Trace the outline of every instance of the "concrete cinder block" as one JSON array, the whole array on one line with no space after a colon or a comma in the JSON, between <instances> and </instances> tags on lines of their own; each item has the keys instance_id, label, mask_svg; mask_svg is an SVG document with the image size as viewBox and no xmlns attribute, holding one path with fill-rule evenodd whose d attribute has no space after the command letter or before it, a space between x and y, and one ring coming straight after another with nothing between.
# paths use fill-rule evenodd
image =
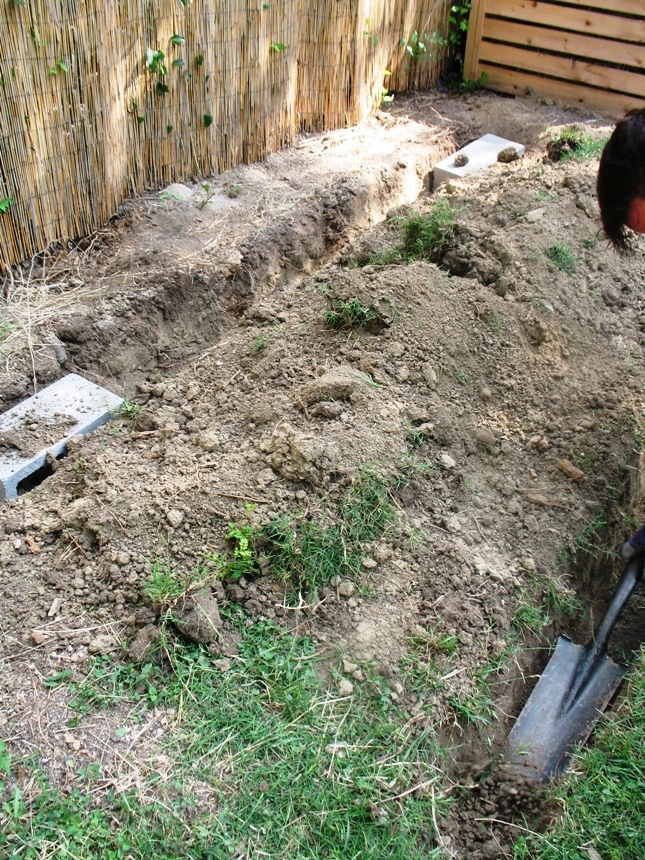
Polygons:
<instances>
[{"instance_id":1,"label":"concrete cinder block","mask_svg":"<svg viewBox=\"0 0 645 860\"><path fill-rule=\"evenodd\" d=\"M503 150L512 146L517 152L519 156L523 156L525 149L524 145L490 134L486 134L435 165L433 177L433 190L445 182L452 179L461 179L470 173L487 167L496 162L498 154ZM469 160L465 164L458 166L454 163L458 156L464 156Z\"/></svg>"},{"instance_id":2,"label":"concrete cinder block","mask_svg":"<svg viewBox=\"0 0 645 860\"><path fill-rule=\"evenodd\" d=\"M15 497L18 493L19 484L45 465L49 454L55 458L65 453L68 440L75 435L87 434L109 420L113 411L124 401L121 397L75 374L68 374L0 416L0 501ZM30 446L30 436L34 437Z\"/></svg>"}]
</instances>

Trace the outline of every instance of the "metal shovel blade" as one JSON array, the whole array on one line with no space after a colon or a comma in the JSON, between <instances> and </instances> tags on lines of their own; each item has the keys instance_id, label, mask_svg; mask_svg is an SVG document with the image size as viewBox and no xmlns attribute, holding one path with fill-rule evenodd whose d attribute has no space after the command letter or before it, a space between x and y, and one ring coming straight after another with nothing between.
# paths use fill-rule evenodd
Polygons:
<instances>
[{"instance_id":1,"label":"metal shovel blade","mask_svg":"<svg viewBox=\"0 0 645 860\"><path fill-rule=\"evenodd\" d=\"M507 743L507 755L516 770L544 782L560 777L567 769L574 747L586 741L596 721L615 693L627 670L626 666L618 665L607 656L608 640L622 611L643 573L643 556L639 555L628 563L613 593L609 604L590 641L584 646L574 644L567 636L561 635L551 658L509 735Z\"/></svg>"},{"instance_id":2,"label":"metal shovel blade","mask_svg":"<svg viewBox=\"0 0 645 860\"><path fill-rule=\"evenodd\" d=\"M559 777L566 771L574 746L586 742L596 721L615 693L627 670L605 655L598 661L584 688L572 703L566 703L580 667L589 653L587 647L573 643L567 636L562 635L548 664L508 737L509 759L516 768L526 772L527 776L545 782Z\"/></svg>"}]
</instances>

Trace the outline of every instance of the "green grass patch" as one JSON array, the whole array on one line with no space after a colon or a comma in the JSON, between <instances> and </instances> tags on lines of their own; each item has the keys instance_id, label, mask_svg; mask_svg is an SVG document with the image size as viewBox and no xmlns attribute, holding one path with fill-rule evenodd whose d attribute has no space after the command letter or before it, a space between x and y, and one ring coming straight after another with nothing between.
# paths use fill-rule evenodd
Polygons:
<instances>
[{"instance_id":1,"label":"green grass patch","mask_svg":"<svg viewBox=\"0 0 645 860\"><path fill-rule=\"evenodd\" d=\"M4 320L0 320L0 343L6 339L17 327L14 323Z\"/></svg>"},{"instance_id":2,"label":"green grass patch","mask_svg":"<svg viewBox=\"0 0 645 860\"><path fill-rule=\"evenodd\" d=\"M378 314L375 308L363 306L357 297L353 297L347 301L335 300L332 303L332 307L323 313L323 318L326 325L333 329L337 330L349 328L366 328L378 318Z\"/></svg>"},{"instance_id":3,"label":"green grass patch","mask_svg":"<svg viewBox=\"0 0 645 860\"><path fill-rule=\"evenodd\" d=\"M419 259L437 261L441 255L454 232L455 218L456 213L453 207L445 200L438 200L432 207L429 213L425 215L417 213L403 219L400 224L402 234L401 255L409 262Z\"/></svg>"},{"instance_id":4,"label":"green grass patch","mask_svg":"<svg viewBox=\"0 0 645 860\"><path fill-rule=\"evenodd\" d=\"M388 483L369 469L364 469L358 481L347 489L336 510L323 511L317 519L310 519L305 515L282 515L271 522L262 530L262 537L266 544L264 551L274 573L285 581L290 581L297 587L319 588L327 585L333 576L357 577L361 570L361 561L364 555L363 543L380 537L395 518L394 507L390 501Z\"/></svg>"},{"instance_id":5,"label":"green grass patch","mask_svg":"<svg viewBox=\"0 0 645 860\"><path fill-rule=\"evenodd\" d=\"M0 778L6 782L0 819L0 851L10 858L82 858L86 860L119 860L155 857L161 860L229 860L233 857L264 856L297 860L368 858L387 860L440 860L432 820L446 812L447 801L440 789L441 775L435 764L436 740L429 730L417 734L390 699L388 686L377 677L356 688L350 699L324 691L315 669L317 656L309 639L296 639L270 622L258 622L248 631L240 624L243 637L237 656L228 669L216 664L208 649L168 639L165 644L168 667L151 666L142 685L154 684L160 704L182 715L162 750L173 762L170 782L151 774L141 796L135 791L120 793L102 786L100 769L76 771L68 794L49 784L43 774L28 768L40 784L27 795L9 775L12 763L0 749ZM97 688L97 697L86 704L106 705L120 697L130 700L142 683L106 660L94 663L86 683Z\"/></svg>"},{"instance_id":6,"label":"green grass patch","mask_svg":"<svg viewBox=\"0 0 645 860\"><path fill-rule=\"evenodd\" d=\"M550 140L547 145L547 152L552 161L586 161L592 159L599 159L608 140L607 136L600 138L594 138L591 134L573 129L567 129L560 133L557 137Z\"/></svg>"},{"instance_id":7,"label":"green grass patch","mask_svg":"<svg viewBox=\"0 0 645 860\"><path fill-rule=\"evenodd\" d=\"M521 836L513 851L516 860L589 860L591 847L604 860L638 860L645 857L645 793L643 789L645 778L645 651L635 662L625 698L611 715L602 719L595 730L593 744L582 751L576 759L574 773L553 789L553 795L565 810L548 833Z\"/></svg>"},{"instance_id":8,"label":"green grass patch","mask_svg":"<svg viewBox=\"0 0 645 860\"><path fill-rule=\"evenodd\" d=\"M565 243L559 243L548 247L544 252L549 261L549 268L559 270L569 274L575 273L576 269L576 260L574 255L570 248Z\"/></svg>"}]
</instances>

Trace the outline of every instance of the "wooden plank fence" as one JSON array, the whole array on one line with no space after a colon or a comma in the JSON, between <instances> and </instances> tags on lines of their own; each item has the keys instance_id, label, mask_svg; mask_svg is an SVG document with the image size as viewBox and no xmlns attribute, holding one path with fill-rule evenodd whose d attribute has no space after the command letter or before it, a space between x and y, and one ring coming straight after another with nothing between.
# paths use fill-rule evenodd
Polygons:
<instances>
[{"instance_id":1,"label":"wooden plank fence","mask_svg":"<svg viewBox=\"0 0 645 860\"><path fill-rule=\"evenodd\" d=\"M465 79L475 80L485 73L488 87L509 92L521 92L530 87L539 94L599 109L619 117L634 107L645 107L645 0L473 0L464 70Z\"/></svg>"},{"instance_id":2,"label":"wooden plank fence","mask_svg":"<svg viewBox=\"0 0 645 860\"><path fill-rule=\"evenodd\" d=\"M7 0L0 5L0 200L15 200L0 216L0 265L21 261L54 242L86 235L104 224L127 195L189 177L207 175L262 158L290 142L299 129L320 130L357 123L380 105L383 84L390 90L421 88L435 82L441 68L442 52L432 34L446 34L449 0L257 0ZM415 31L429 43L423 56L408 52Z\"/></svg>"}]
</instances>

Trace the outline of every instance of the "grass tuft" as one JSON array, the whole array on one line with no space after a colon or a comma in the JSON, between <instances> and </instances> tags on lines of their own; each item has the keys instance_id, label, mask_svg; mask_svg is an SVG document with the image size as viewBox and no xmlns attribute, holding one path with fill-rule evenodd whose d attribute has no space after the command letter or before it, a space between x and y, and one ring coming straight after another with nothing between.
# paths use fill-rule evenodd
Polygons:
<instances>
[{"instance_id":1,"label":"grass tuft","mask_svg":"<svg viewBox=\"0 0 645 860\"><path fill-rule=\"evenodd\" d=\"M455 210L446 200L438 200L427 215L415 214L401 221L402 237L401 253L408 262L418 259L427 259L436 262L439 258L449 240L453 236L455 221Z\"/></svg>"},{"instance_id":2,"label":"grass tuft","mask_svg":"<svg viewBox=\"0 0 645 860\"><path fill-rule=\"evenodd\" d=\"M576 260L574 255L570 248L565 243L560 243L551 246L545 250L545 254L549 260L549 267L565 272L567 274L573 274L576 270Z\"/></svg>"},{"instance_id":3,"label":"grass tuft","mask_svg":"<svg viewBox=\"0 0 645 860\"><path fill-rule=\"evenodd\" d=\"M323 315L324 322L331 328L337 330L349 328L366 328L378 318L376 309L372 307L364 307L361 303L358 298L354 297L347 301L333 300L331 309L326 310Z\"/></svg>"}]
</instances>

